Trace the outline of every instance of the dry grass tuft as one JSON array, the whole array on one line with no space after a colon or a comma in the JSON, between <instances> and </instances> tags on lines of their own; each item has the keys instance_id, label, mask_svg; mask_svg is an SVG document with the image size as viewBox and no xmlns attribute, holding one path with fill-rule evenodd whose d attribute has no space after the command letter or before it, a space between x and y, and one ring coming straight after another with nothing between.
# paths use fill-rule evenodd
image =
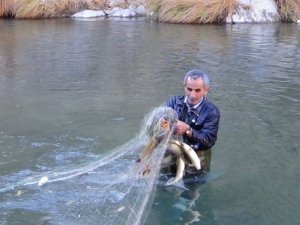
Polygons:
<instances>
[{"instance_id":1,"label":"dry grass tuft","mask_svg":"<svg viewBox=\"0 0 300 225\"><path fill-rule=\"evenodd\" d=\"M225 22L225 19L229 13L233 13L237 8L239 4L237 0L178 0L146 0L146 6L149 11L154 13L154 17L160 21L164 22L177 23L197 23L202 24L217 23L221 23Z\"/></svg>"},{"instance_id":2,"label":"dry grass tuft","mask_svg":"<svg viewBox=\"0 0 300 225\"><path fill-rule=\"evenodd\" d=\"M45 7L45 3L41 2L43 1L35 0L16 0L15 3L15 8L14 17L17 18L41 18L43 17L46 10Z\"/></svg>"},{"instance_id":3,"label":"dry grass tuft","mask_svg":"<svg viewBox=\"0 0 300 225\"><path fill-rule=\"evenodd\" d=\"M42 18L48 18L59 17L69 15L82 9L98 9L103 7L107 0L0 0L0 17L27 18L25 19Z\"/></svg>"},{"instance_id":4,"label":"dry grass tuft","mask_svg":"<svg viewBox=\"0 0 300 225\"><path fill-rule=\"evenodd\" d=\"M145 1L146 0L119 0L115 1L110 1L108 5L108 8L112 8L117 7L121 8L125 9L123 8L128 8L130 6L136 6L134 7L143 6Z\"/></svg>"},{"instance_id":5,"label":"dry grass tuft","mask_svg":"<svg viewBox=\"0 0 300 225\"><path fill-rule=\"evenodd\" d=\"M276 0L281 18L282 21L285 22L294 22L300 19L300 1L298 0Z\"/></svg>"},{"instance_id":6,"label":"dry grass tuft","mask_svg":"<svg viewBox=\"0 0 300 225\"><path fill-rule=\"evenodd\" d=\"M14 1L10 0L0 0L0 17L11 17L14 12Z\"/></svg>"}]
</instances>

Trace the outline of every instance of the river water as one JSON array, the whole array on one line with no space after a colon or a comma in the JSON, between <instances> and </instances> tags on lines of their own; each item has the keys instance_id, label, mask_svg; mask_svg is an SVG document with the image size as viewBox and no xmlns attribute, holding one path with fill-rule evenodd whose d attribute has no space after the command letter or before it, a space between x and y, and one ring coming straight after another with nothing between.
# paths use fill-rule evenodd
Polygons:
<instances>
[{"instance_id":1,"label":"river water","mask_svg":"<svg viewBox=\"0 0 300 225\"><path fill-rule=\"evenodd\" d=\"M80 20L58 19L54 20L0 20L0 188L29 176L34 172L44 172L88 162L112 150L135 137L139 132L144 115L165 101L169 96L183 93L182 82L183 74L190 69L201 67L211 76L211 88L208 98L218 106L221 112L221 121L218 140L213 149L211 178L206 183L188 186L188 190L158 187L145 224L153 225L196 224L255 225L297 225L300 220L300 142L299 138L300 128L300 26L295 24L244 24L217 26L162 24L141 19L124 20L116 19ZM30 201L21 207L15 198L23 193L8 193L0 192L0 224L55 224L47 214L30 205ZM91 224L102 224L98 220Z\"/></svg>"}]
</instances>

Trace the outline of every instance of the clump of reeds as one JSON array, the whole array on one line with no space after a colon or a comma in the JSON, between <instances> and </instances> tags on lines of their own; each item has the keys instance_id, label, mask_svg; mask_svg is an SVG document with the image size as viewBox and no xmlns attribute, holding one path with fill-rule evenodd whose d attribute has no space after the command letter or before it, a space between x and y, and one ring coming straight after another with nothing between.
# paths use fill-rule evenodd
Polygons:
<instances>
[{"instance_id":1,"label":"clump of reeds","mask_svg":"<svg viewBox=\"0 0 300 225\"><path fill-rule=\"evenodd\" d=\"M13 0L15 1L9 0L0 0L0 17L25 18L31 18L29 19L38 18L48 18L59 17L69 15L82 9L95 9L102 8L106 1L107 0Z\"/></svg>"},{"instance_id":2,"label":"clump of reeds","mask_svg":"<svg viewBox=\"0 0 300 225\"><path fill-rule=\"evenodd\" d=\"M157 20L164 22L177 23L197 23L201 24L218 23L224 23L228 14L233 14L239 5L238 0L186 0L146 0L146 6L149 12L151 12Z\"/></svg>"},{"instance_id":3,"label":"clump of reeds","mask_svg":"<svg viewBox=\"0 0 300 225\"><path fill-rule=\"evenodd\" d=\"M277 6L278 4L279 13L283 22L294 22L300 19L300 1L298 0L276 0Z\"/></svg>"}]
</instances>

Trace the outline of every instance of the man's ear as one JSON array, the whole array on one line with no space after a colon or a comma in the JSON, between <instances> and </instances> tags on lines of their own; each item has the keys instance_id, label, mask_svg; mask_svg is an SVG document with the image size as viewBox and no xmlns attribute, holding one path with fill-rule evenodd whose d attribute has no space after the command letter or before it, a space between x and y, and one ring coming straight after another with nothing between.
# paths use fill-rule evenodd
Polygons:
<instances>
[{"instance_id":1,"label":"man's ear","mask_svg":"<svg viewBox=\"0 0 300 225\"><path fill-rule=\"evenodd\" d=\"M206 87L204 93L204 95L207 95L209 93L210 89L210 87Z\"/></svg>"}]
</instances>

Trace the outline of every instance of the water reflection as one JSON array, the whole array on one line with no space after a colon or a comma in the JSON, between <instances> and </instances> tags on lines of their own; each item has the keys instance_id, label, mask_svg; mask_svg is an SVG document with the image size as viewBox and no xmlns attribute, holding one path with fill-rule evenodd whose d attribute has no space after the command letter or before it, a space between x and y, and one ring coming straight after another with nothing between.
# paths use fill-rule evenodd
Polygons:
<instances>
[{"instance_id":1,"label":"water reflection","mask_svg":"<svg viewBox=\"0 0 300 225\"><path fill-rule=\"evenodd\" d=\"M188 190L181 189L172 187L159 187L157 191L156 197L154 201L153 208L150 215L152 222L156 224L180 224L185 225L202 223L205 224L214 224L215 218L214 211L209 200L205 196L214 194L210 192L213 190L209 188L209 184L199 183L187 185L186 186Z\"/></svg>"},{"instance_id":2,"label":"water reflection","mask_svg":"<svg viewBox=\"0 0 300 225\"><path fill-rule=\"evenodd\" d=\"M2 58L3 56L4 68L0 68L2 71L7 70L7 75L10 77L16 75L16 66L15 47L16 45L15 34L12 34L11 36L9 29L10 31L9 24L7 26L3 26L1 30L1 40L0 49L2 50L1 53Z\"/></svg>"}]
</instances>

